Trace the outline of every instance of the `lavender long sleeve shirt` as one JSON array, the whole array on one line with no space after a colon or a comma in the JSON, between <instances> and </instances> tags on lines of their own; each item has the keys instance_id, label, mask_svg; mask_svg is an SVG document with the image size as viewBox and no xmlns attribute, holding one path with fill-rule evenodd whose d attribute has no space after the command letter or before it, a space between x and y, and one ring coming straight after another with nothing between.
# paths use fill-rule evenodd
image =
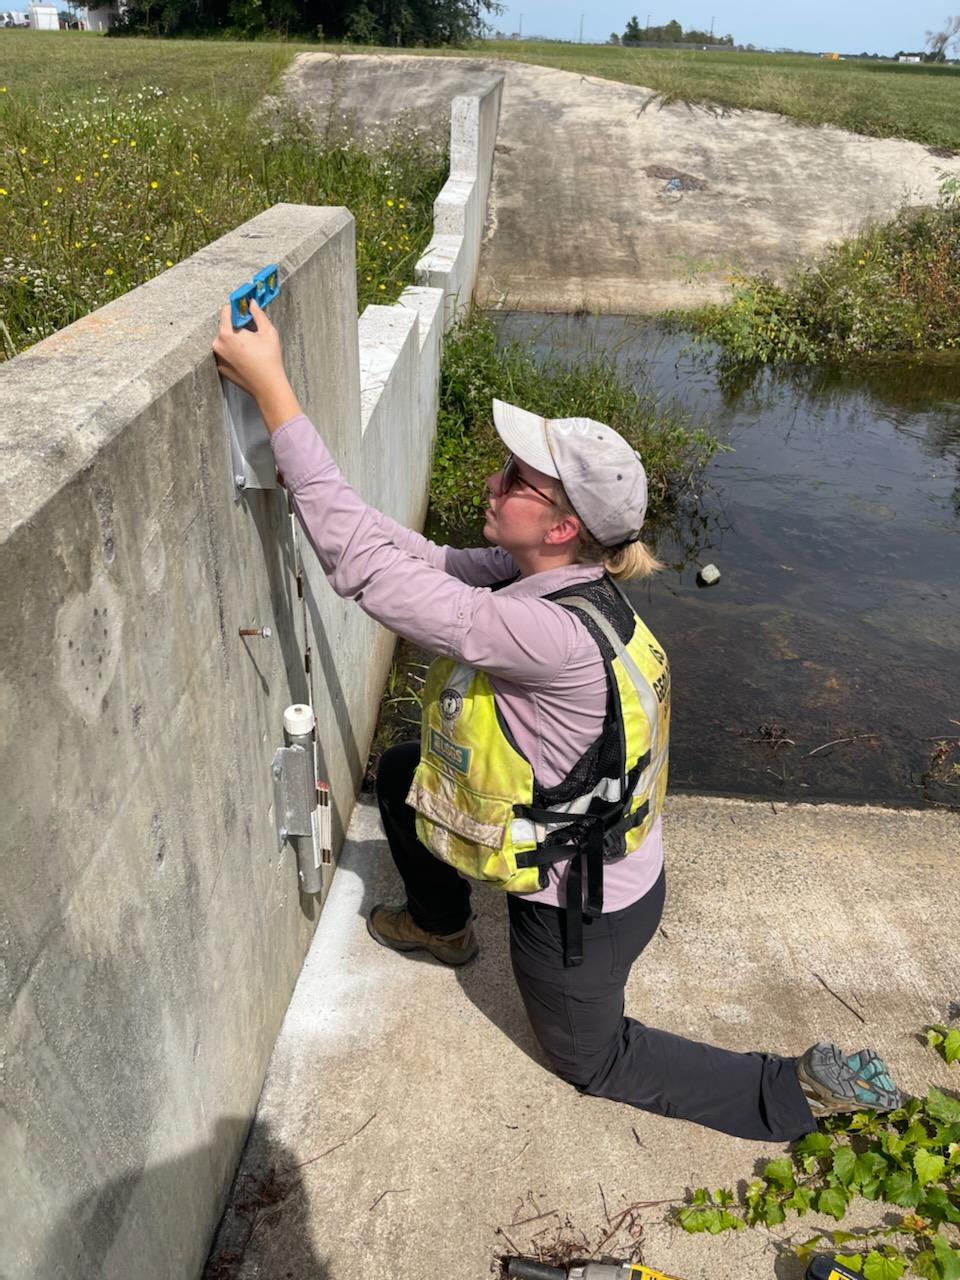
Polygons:
<instances>
[{"instance_id":1,"label":"lavender long sleeve shirt","mask_svg":"<svg viewBox=\"0 0 960 1280\"><path fill-rule=\"evenodd\" d=\"M318 433L306 417L299 414L271 436L274 454L302 525L335 592L354 601L385 627L433 653L448 656L487 672L501 714L538 780L547 787L560 782L602 730L608 692L600 650L578 617L544 596L602 576L601 566L572 565L520 578L494 593L489 587L518 573L517 565L502 548L456 549L435 544L366 504L343 477ZM615 911L634 903L654 885L663 862L661 824L658 818L637 852L604 868L604 912ZM569 858L550 867L548 887L524 897L556 906L564 905Z\"/></svg>"}]
</instances>

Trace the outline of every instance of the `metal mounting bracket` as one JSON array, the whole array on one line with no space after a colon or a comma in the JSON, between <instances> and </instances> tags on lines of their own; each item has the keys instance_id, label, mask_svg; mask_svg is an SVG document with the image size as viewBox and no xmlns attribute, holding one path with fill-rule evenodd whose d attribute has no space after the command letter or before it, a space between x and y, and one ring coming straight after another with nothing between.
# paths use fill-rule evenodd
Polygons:
<instances>
[{"instance_id":1,"label":"metal mounting bracket","mask_svg":"<svg viewBox=\"0 0 960 1280\"><path fill-rule=\"evenodd\" d=\"M295 745L278 748L274 756L272 768L274 783L275 809L279 843L281 848L289 837L313 835L313 821L310 804L311 792L315 793L313 763L310 752L304 746Z\"/></svg>"}]
</instances>

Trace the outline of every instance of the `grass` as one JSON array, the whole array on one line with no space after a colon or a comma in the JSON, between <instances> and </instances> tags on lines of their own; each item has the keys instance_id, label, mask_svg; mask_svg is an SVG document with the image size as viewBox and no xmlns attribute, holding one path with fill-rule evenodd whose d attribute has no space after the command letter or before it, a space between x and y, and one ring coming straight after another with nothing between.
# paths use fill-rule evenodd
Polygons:
<instances>
[{"instance_id":1,"label":"grass","mask_svg":"<svg viewBox=\"0 0 960 1280\"><path fill-rule=\"evenodd\" d=\"M61 33L0 31L0 315L4 355L10 356L150 278L276 202L347 205L357 220L358 305L395 300L432 235L432 205L448 169L445 142L401 122L374 144L351 139L342 120L322 132L276 105L266 111L261 104L293 54L276 46L206 42L119 41Z\"/></svg>"},{"instance_id":2,"label":"grass","mask_svg":"<svg viewBox=\"0 0 960 1280\"><path fill-rule=\"evenodd\" d=\"M765 275L741 277L735 281L730 302L675 316L676 322L721 347L720 373L727 376L749 373L765 365L843 363L886 356L960 351L960 180L944 179L939 208L904 209L892 222L867 228L854 238L829 247L816 261L796 268L781 286Z\"/></svg>"},{"instance_id":3,"label":"grass","mask_svg":"<svg viewBox=\"0 0 960 1280\"><path fill-rule=\"evenodd\" d=\"M491 320L476 313L445 340L442 364L441 396L431 489L431 516L452 532L473 530L486 501L483 479L502 465L505 450L492 424L491 399L504 399L552 418L580 416L607 423L622 433L641 453L648 476L650 515L653 521L686 489L691 476L709 460L718 443L704 431L692 429L690 416L675 405L661 402L630 384L603 353L590 354L569 362L556 358L537 362L528 343L510 342L499 347ZM473 478L472 488L465 488L465 476Z\"/></svg>"}]
</instances>

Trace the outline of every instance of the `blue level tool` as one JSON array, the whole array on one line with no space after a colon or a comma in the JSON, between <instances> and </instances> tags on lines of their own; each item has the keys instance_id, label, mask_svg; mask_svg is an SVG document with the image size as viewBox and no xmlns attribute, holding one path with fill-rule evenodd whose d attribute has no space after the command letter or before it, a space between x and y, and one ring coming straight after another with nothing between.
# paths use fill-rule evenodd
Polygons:
<instances>
[{"instance_id":1,"label":"blue level tool","mask_svg":"<svg viewBox=\"0 0 960 1280\"><path fill-rule=\"evenodd\" d=\"M279 266L272 263L256 273L251 281L245 283L230 294L231 316L233 328L243 327L251 323L250 303L255 300L261 308L265 308L280 292Z\"/></svg>"}]
</instances>

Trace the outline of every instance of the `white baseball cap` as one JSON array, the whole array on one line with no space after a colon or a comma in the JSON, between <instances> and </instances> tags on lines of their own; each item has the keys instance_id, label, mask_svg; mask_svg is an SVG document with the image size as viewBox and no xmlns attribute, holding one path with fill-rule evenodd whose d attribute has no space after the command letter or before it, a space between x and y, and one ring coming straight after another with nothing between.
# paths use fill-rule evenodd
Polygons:
<instances>
[{"instance_id":1,"label":"white baseball cap","mask_svg":"<svg viewBox=\"0 0 960 1280\"><path fill-rule=\"evenodd\" d=\"M559 479L575 511L594 538L602 545L611 547L638 540L647 507L647 477L639 454L613 428L586 418L550 420L516 406L493 399L493 420L498 433L511 453L540 472Z\"/></svg>"}]
</instances>

